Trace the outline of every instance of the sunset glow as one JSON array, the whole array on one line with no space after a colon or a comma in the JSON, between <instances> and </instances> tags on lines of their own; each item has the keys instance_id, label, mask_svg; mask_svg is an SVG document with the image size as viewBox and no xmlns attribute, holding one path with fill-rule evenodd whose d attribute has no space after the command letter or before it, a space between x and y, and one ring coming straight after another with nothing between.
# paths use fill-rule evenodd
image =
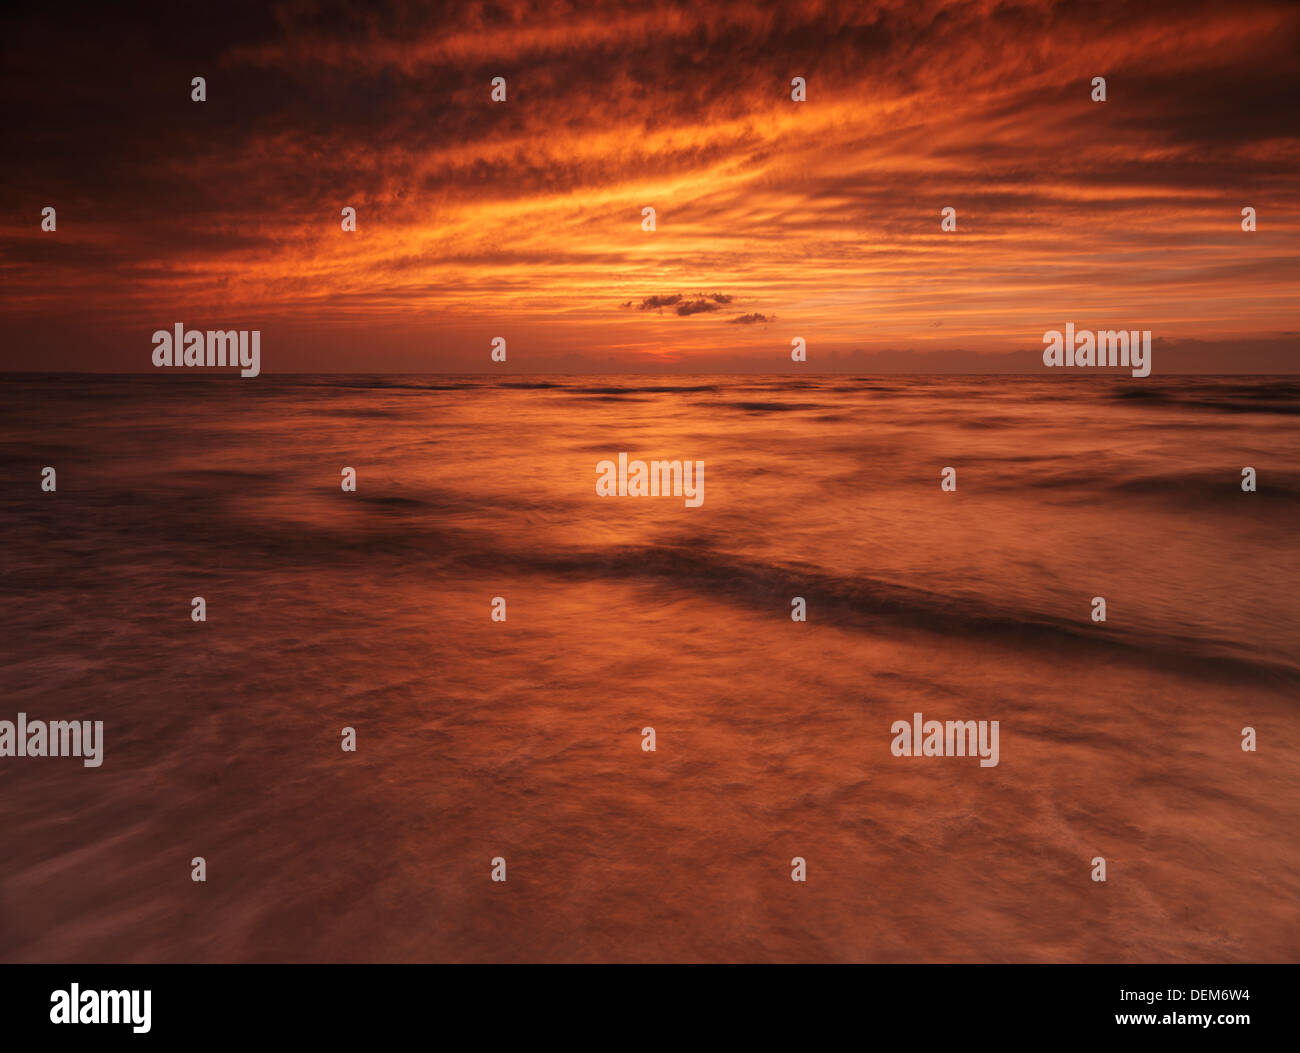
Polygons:
<instances>
[{"instance_id":1,"label":"sunset glow","mask_svg":"<svg viewBox=\"0 0 1300 1053\"><path fill-rule=\"evenodd\" d=\"M900 4L789 4L759 12L751 4L469 6L438 19L413 9L332 22L287 4L265 20L214 24L210 35L189 30L190 55L105 26L20 26L7 38L6 85L17 148L6 167L3 320L13 335L5 362L32 368L16 348L48 347L44 368L148 369L148 333L173 322L252 326L266 333L268 371L482 369L492 336L508 339L512 370L781 370L794 335L808 339L810 368L956 369L1040 346L1041 333L1070 319L1099 327L1140 325L1182 349L1164 367L1288 368L1295 363L1297 172L1300 150L1293 94L1300 15L1291 4L1237 11L1177 4L1111 15L1062 3ZM57 236L38 229L43 206L58 207ZM209 100L192 104L189 81L206 76ZM940 232L941 208L957 209L957 232ZM1107 78L1107 102L1090 100L1092 77ZM357 232L340 231L342 207L357 209ZM793 76L807 79L807 102L791 102ZM494 76L508 81L507 102L490 101ZM1258 210L1258 231L1241 231L1244 206ZM657 209L657 230L640 229L644 206Z\"/></svg>"}]
</instances>

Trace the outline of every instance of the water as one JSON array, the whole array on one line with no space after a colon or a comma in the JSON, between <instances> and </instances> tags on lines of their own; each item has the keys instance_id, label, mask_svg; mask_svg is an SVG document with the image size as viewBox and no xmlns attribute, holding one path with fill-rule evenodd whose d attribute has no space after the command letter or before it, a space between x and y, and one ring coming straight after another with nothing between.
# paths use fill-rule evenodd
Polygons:
<instances>
[{"instance_id":1,"label":"water","mask_svg":"<svg viewBox=\"0 0 1300 1053\"><path fill-rule=\"evenodd\" d=\"M890 377L753 378L165 377L8 377L0 390L5 554L0 583L5 718L105 720L105 764L91 771L75 759L3 758L0 769L0 959L11 961L775 960L964 961L1294 960L1300 952L1300 733L1296 518L1300 503L1296 378ZM597 498L596 463L618 455L705 461L705 500ZM928 719L1000 720L1000 762L891 756L890 725L919 711ZM58 493L39 491L42 466L58 469ZM1240 492L1244 465L1258 469L1259 493ZM790 621L791 597L807 598L808 623ZM358 752L339 750L342 727L357 728ZM508 859L508 882L489 881L494 856ZM790 881L792 857L807 859L808 883ZM191 597L206 598L208 622L190 621ZM1243 726L1257 728L1259 752L1241 751ZM193 856L207 859L207 883L189 880ZM940 492L943 467L957 468L957 493ZM508 621L489 620L492 597L506 597ZM1090 621L1092 596L1107 600L1107 623ZM342 467L357 469L357 493L340 491ZM1107 883L1089 880L1096 855L1107 858ZM657 753L640 750L645 726L656 728Z\"/></svg>"}]
</instances>

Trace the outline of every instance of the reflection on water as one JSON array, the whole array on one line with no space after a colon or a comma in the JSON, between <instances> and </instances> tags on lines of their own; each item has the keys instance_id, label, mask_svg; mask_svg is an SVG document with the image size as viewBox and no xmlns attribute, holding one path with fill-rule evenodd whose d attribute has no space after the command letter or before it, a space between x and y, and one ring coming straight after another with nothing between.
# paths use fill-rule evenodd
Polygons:
<instances>
[{"instance_id":1,"label":"reflection on water","mask_svg":"<svg viewBox=\"0 0 1300 1053\"><path fill-rule=\"evenodd\" d=\"M1294 379L864 378L275 378L257 379L10 377L0 397L5 552L0 601L6 718L104 719L105 764L22 757L0 761L0 958L7 960L1294 960L1300 950L1300 736L1296 520L1300 499ZM705 504L597 497L596 463L619 454L706 462ZM1000 720L1001 761L892 757L890 724L920 711L929 719ZM58 468L57 494L39 492L42 466ZM496 855L509 859L508 883L488 880ZM357 728L358 753L338 749L342 727ZM1245 465L1258 469L1259 493L1240 492ZM1259 753L1240 750L1243 726L1258 729ZM957 493L939 491L942 467L957 468ZM807 598L808 623L790 621L793 596ZM807 859L808 883L790 881L792 857ZM206 598L208 622L190 621L191 597ZM1108 622L1090 621L1092 597L1106 597ZM358 492L340 491L342 467L357 469ZM209 881L190 882L190 859L202 855ZM1107 858L1107 884L1088 878L1096 855ZM494 596L509 604L504 625L488 618ZM656 728L657 753L640 750L645 726Z\"/></svg>"}]
</instances>

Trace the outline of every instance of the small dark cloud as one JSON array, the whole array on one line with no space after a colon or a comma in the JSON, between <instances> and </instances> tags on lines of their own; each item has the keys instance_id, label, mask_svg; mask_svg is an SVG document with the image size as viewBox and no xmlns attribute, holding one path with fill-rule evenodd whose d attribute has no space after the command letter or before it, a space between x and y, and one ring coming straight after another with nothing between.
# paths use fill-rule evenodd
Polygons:
<instances>
[{"instance_id":1,"label":"small dark cloud","mask_svg":"<svg viewBox=\"0 0 1300 1053\"><path fill-rule=\"evenodd\" d=\"M734 317L729 321L733 324L748 325L757 324L766 324L775 320L775 316L770 316L760 313L755 312Z\"/></svg>"},{"instance_id":2,"label":"small dark cloud","mask_svg":"<svg viewBox=\"0 0 1300 1053\"><path fill-rule=\"evenodd\" d=\"M637 310L660 310L665 307L680 304L683 298L681 294L672 294L668 295L656 295L645 298L638 306Z\"/></svg>"},{"instance_id":3,"label":"small dark cloud","mask_svg":"<svg viewBox=\"0 0 1300 1053\"><path fill-rule=\"evenodd\" d=\"M733 300L730 294L712 293L680 294L682 293L654 295L645 298L634 308L641 311L661 311L665 308L675 308L676 315L683 316L714 312L720 309L720 305L728 304ZM631 308L634 304L630 301L621 304L623 308Z\"/></svg>"},{"instance_id":4,"label":"small dark cloud","mask_svg":"<svg viewBox=\"0 0 1300 1053\"><path fill-rule=\"evenodd\" d=\"M706 299L685 301L677 306L676 313L680 316L687 316L700 313L717 312L720 308L719 304Z\"/></svg>"}]
</instances>

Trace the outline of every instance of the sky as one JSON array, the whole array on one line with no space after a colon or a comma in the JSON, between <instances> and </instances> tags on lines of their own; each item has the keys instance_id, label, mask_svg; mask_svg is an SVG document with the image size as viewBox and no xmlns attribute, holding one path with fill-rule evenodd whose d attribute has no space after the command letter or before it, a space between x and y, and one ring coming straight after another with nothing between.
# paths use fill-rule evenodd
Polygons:
<instances>
[{"instance_id":1,"label":"sky","mask_svg":"<svg viewBox=\"0 0 1300 1053\"><path fill-rule=\"evenodd\" d=\"M54 4L20 6L2 15L0 80L6 147L0 178L0 369L149 371L155 329L260 329L263 372L588 372L993 371L1040 368L1044 332L1065 327L1152 330L1156 371L1300 371L1300 4L1075 2L625 3L138 5L69 12ZM491 341L506 338L507 364L490 362ZM790 362L793 338L807 341L807 363ZM207 101L191 101L193 77L205 77ZM492 78L506 78L506 102L491 100ZM1242 231L1242 208L1256 209L1258 230ZM343 207L356 208L356 232L342 231ZM806 102L791 100L793 77L806 79ZM56 208L56 231L40 230L44 207ZM956 209L956 231L940 230L943 208ZM1106 78L1106 102L1091 99L1097 76ZM643 230L643 208L655 208L656 230Z\"/></svg>"}]
</instances>

